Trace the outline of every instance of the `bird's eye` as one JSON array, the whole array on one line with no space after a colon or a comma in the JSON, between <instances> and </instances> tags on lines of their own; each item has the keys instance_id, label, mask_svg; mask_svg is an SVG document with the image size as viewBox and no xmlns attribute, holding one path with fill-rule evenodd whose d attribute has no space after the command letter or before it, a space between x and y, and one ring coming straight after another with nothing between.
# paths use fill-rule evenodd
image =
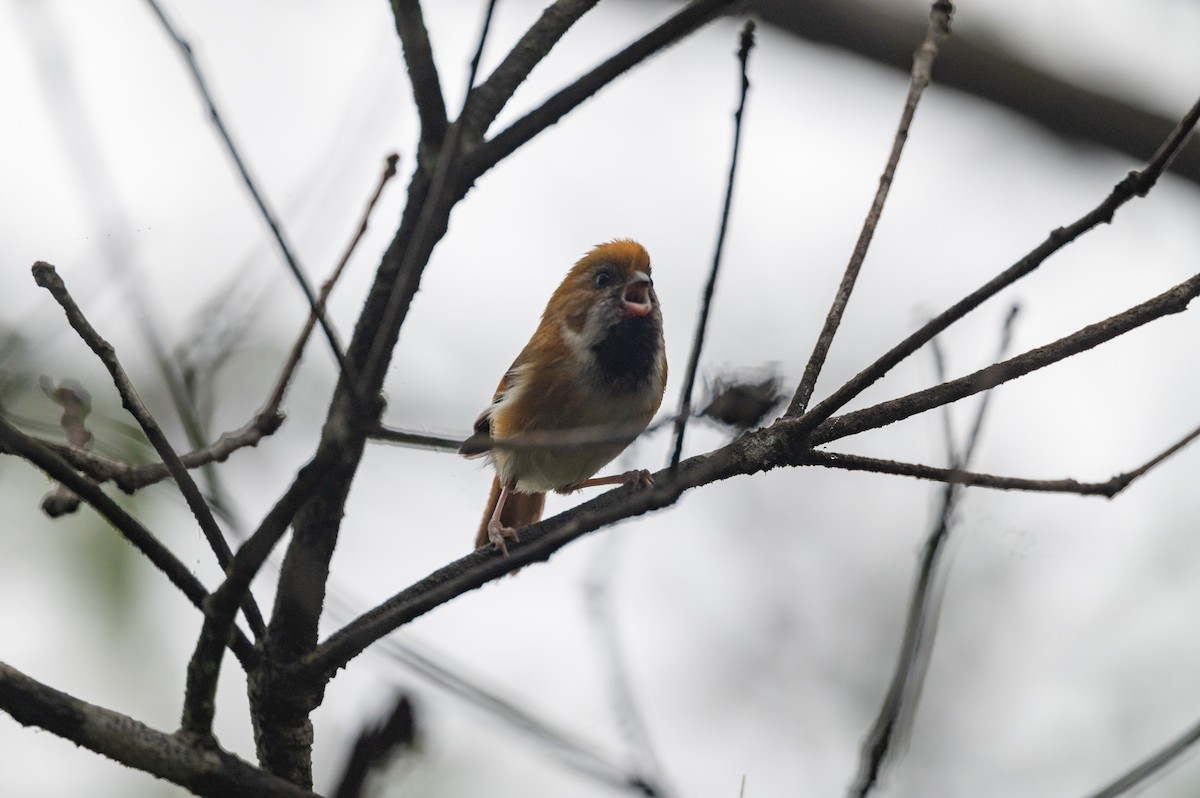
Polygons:
<instances>
[{"instance_id":1,"label":"bird's eye","mask_svg":"<svg viewBox=\"0 0 1200 798\"><path fill-rule=\"evenodd\" d=\"M596 288L603 288L613 283L614 276L610 270L605 269L596 273L593 278L593 283Z\"/></svg>"}]
</instances>

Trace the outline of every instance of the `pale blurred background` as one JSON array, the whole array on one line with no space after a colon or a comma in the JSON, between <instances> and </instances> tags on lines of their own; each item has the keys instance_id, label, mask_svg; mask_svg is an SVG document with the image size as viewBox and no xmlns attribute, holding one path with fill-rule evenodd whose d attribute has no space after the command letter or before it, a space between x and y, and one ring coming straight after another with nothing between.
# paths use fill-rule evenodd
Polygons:
<instances>
[{"instance_id":1,"label":"pale blurred background","mask_svg":"<svg viewBox=\"0 0 1200 798\"><path fill-rule=\"evenodd\" d=\"M397 635L621 766L646 764L624 736L586 596L589 579L606 579L621 650L663 779L680 796L747 798L843 794L889 678L917 556L936 507L937 487L908 479L802 469L745 477L691 492L675 507L588 537L541 564L433 610ZM177 53L141 1L5 0L0 7L0 360L6 412L34 431L53 436L57 409L37 388L37 377L77 380L91 393L98 450L132 457L143 451L104 371L28 273L35 259L53 262L93 323L115 346L145 399L184 449L184 438L137 318L148 315L165 350L201 363L228 337L236 344L201 404L214 434L242 425L264 400L307 309L218 139ZM1114 500L970 490L963 499L937 644L907 751L880 796L1082 796L1096 790L1200 718L1200 492L1200 448L1193 445ZM664 410L675 406L715 235L736 101L738 17L721 20L621 79L483 178L453 214L404 327L387 387L391 425L462 436L529 333L563 271L591 245L618 236L636 237L651 251L673 369ZM192 44L232 133L314 283L323 280L348 242L389 151L402 164L332 300L331 317L345 339L402 207L417 125L390 10L385 2L175 2L163 5ZM700 374L773 365L794 388L867 209L905 97L906 75L765 26L759 29L733 219ZM921 323L1095 205L1138 160L1053 136L1010 113L934 84L920 108L887 210L816 395L821 398ZM174 729L199 615L89 510L52 523L36 507L49 482L20 460L0 457L0 659L37 679L165 730ZM997 390L975 466L999 474L1100 480L1137 466L1200 423L1200 310L1193 309ZM374 649L336 677L317 715L316 789L331 790L351 740L404 690L414 698L421 744L374 784L375 796L607 796L621 792L562 763L546 746ZM1157 294L1194 274L1200 262L1200 195L1195 184L1171 178L953 329L943 339L953 377L989 363L1009 304L1021 302L1013 351L1036 347ZM1063 78L1177 119L1200 93L1200 5L1192 0L966 0L957 6L956 31L983 33ZM491 474L451 454L382 446L371 449L357 478L333 566L332 591L359 613L469 550ZM310 348L278 434L218 467L224 493L243 530L253 527L314 448L335 371L321 340ZM178 796L183 792L0 715L0 796ZM535 72L499 120L502 124L668 15L675 4L609 0L585 17ZM449 109L458 110L484 3L443 0L424 4ZM174 487L163 483L126 502L210 586L217 579L210 552ZM830 448L943 464L940 417L932 413ZM226 658L217 731L226 748L254 757L240 671ZM484 58L484 75L542 9L538 2L501 1ZM932 359L923 351L854 403L863 406L933 384ZM1143 790L1143 796L1193 796L1200 790L1200 761L1191 757ZM659 468L668 454L662 432L625 454L631 466ZM725 434L696 423L687 437L689 455L721 445ZM961 432L975 405L955 408ZM580 500L552 497L550 513Z\"/></svg>"}]
</instances>

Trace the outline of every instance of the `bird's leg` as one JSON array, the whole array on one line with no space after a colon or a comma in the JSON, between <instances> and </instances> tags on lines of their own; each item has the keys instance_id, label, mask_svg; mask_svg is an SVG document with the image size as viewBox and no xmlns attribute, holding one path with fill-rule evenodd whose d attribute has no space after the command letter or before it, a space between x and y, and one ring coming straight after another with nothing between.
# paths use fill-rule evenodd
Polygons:
<instances>
[{"instance_id":1,"label":"bird's leg","mask_svg":"<svg viewBox=\"0 0 1200 798\"><path fill-rule=\"evenodd\" d=\"M594 477L565 487L559 492L564 493L574 492L583 488L608 485L630 485L635 489L642 489L652 487L654 482L649 470L639 469L625 472L620 474L603 477Z\"/></svg>"},{"instance_id":2,"label":"bird's leg","mask_svg":"<svg viewBox=\"0 0 1200 798\"><path fill-rule=\"evenodd\" d=\"M504 526L501 521L501 516L505 503L512 489L506 483L502 488L492 515L487 524L488 539L493 544L506 556L508 555L506 537L519 542L519 537L515 528Z\"/></svg>"}]
</instances>

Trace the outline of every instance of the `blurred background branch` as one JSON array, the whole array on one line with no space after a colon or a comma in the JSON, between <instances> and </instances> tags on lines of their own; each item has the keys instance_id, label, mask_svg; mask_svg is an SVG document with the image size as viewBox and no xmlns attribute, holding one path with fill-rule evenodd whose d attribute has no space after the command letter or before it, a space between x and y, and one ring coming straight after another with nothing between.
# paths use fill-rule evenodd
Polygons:
<instances>
[{"instance_id":1,"label":"blurred background branch","mask_svg":"<svg viewBox=\"0 0 1200 798\"><path fill-rule=\"evenodd\" d=\"M978 29L958 29L942 48L937 67L937 84L958 90L1013 111L1057 135L1111 149L1138 161L1148 158L1175 124L1173 119L1113 95L1060 78ZM907 72L911 64L912 43L920 38L925 23L922 5L873 0L751 0L750 7L766 22L804 39L842 49L878 64ZM1173 173L1200 185L1200 140L1190 140L1170 168ZM1162 9L1147 8L1146 13L1160 13Z\"/></svg>"}]
</instances>

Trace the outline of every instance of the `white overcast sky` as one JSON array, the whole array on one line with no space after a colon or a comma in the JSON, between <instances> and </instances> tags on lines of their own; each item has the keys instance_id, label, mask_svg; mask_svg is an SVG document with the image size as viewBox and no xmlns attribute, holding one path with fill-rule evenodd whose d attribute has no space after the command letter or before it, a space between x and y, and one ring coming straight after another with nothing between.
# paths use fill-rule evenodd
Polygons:
<instances>
[{"instance_id":1,"label":"white overcast sky","mask_svg":"<svg viewBox=\"0 0 1200 798\"><path fill-rule=\"evenodd\" d=\"M595 563L609 562L616 616L635 689L665 775L681 796L735 796L745 775L747 798L843 793L888 678L917 553L935 505L935 488L899 479L795 469L735 480L687 495L677 507L595 535L516 577L460 598L413 623L403 634L618 762L629 760L583 600ZM28 340L40 375L79 380L111 415L120 413L105 376L28 273L33 260L52 261L96 326L113 342L157 411L171 418L136 321L143 307L170 350L211 330L206 299L251 318L212 411L215 431L240 427L263 399L305 309L173 50L144 3L127 0L2 0L0 21L0 329ZM1200 647L1193 638L1200 599L1200 449L1193 446L1115 501L971 491L964 502L938 643L907 754L881 795L1086 796L1200 717ZM595 242L629 235L651 250L673 369L664 409L676 403L719 213L738 81L734 54L740 19L721 20L617 82L480 181L457 210L421 284L387 381L390 424L464 434L567 267ZM194 47L227 123L313 281L322 281L350 237L387 153L399 152L402 165L333 299L332 316L345 338L401 209L417 128L387 2L182 2L162 3ZM795 384L868 207L905 94L905 76L765 28L753 53L742 171L701 374L771 364ZM884 218L817 393L828 393L906 333L1096 204L1136 162L1052 137L1006 112L934 85L919 111ZM51 523L34 506L46 480L15 460L0 460L0 659L58 688L172 730L198 617L143 563L116 565L93 514ZM995 473L1098 480L1134 467L1199 423L1198 308L997 391L976 466ZM1152 296L1196 273L1200 258L1200 191L1173 178L951 331L945 342L952 377L988 363L1009 302L1023 303L1013 351L1036 347ZM1186 0L978 0L959 3L955 27L988 32L1057 73L1178 118L1200 92L1200 5ZM425 736L421 754L377 794L609 796L613 791L556 763L541 747L380 654L367 654L335 679L317 716L317 789L329 790L348 738L399 688L416 692ZM468 551L491 476L459 457L388 447L370 450L354 487L334 566L335 590L361 611ZM176 796L181 792L0 715L0 796ZM279 435L222 466L237 513L252 525L312 451L333 376L326 350L313 346ZM674 5L631 1L602 3L569 33L500 117L501 125L663 17ZM446 0L424 4L449 106L458 109L483 3ZM216 579L203 542L177 496L164 485L133 506L204 580ZM836 444L836 449L940 464L940 418L932 415ZM226 748L253 757L236 663L227 661L217 729ZM484 72L540 12L540 3L504 0L493 25ZM922 352L858 400L862 407L933 383L931 360ZM1189 761L1143 794L1191 795L1200 779L1200 763ZM668 447L661 434L637 444L627 462L658 468ZM721 444L721 435L696 425L689 454ZM30 396L20 411L51 418ZM550 513L579 500L552 497Z\"/></svg>"}]
</instances>

